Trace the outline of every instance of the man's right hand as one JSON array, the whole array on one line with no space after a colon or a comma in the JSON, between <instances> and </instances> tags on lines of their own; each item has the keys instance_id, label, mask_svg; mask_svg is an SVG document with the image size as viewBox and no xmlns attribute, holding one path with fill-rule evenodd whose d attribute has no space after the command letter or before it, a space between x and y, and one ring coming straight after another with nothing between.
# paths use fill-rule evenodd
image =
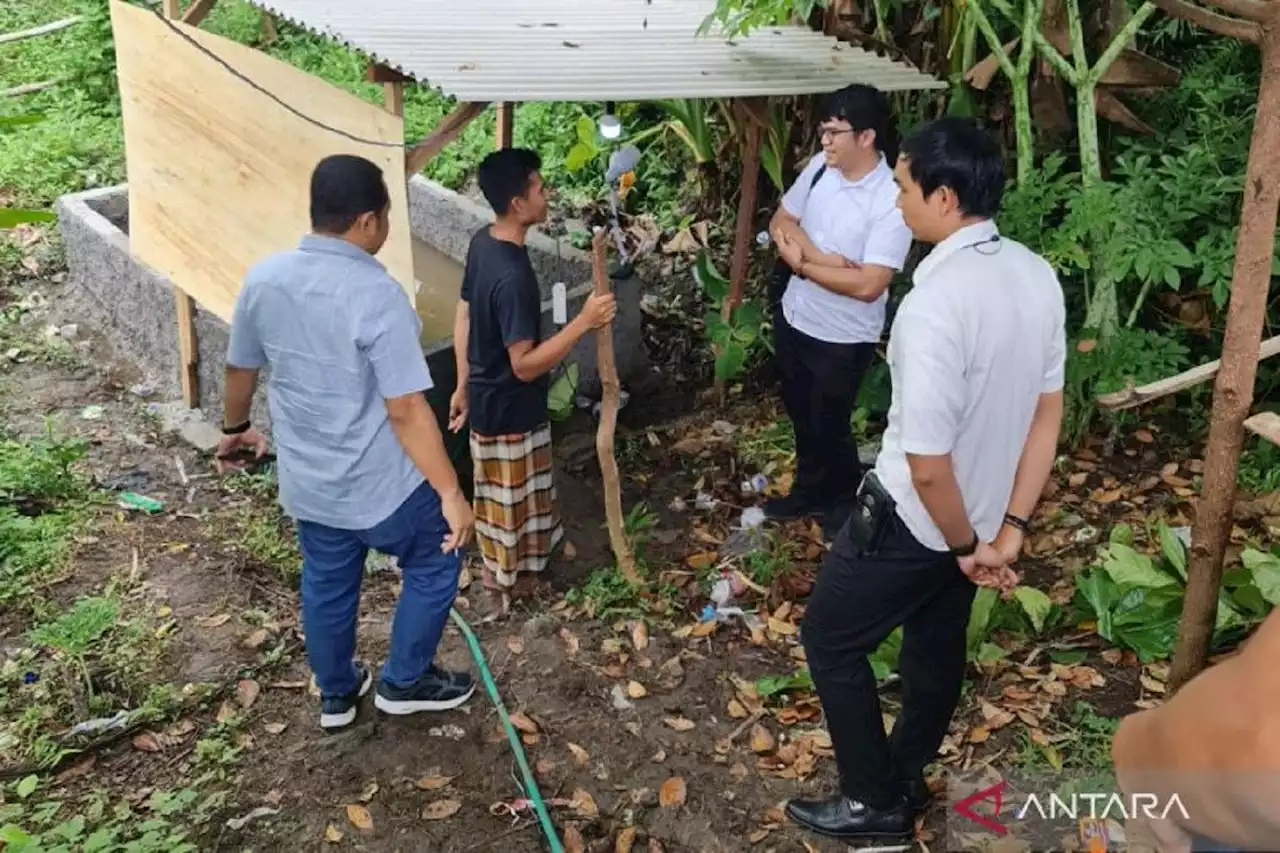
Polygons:
<instances>
[{"instance_id":1,"label":"man's right hand","mask_svg":"<svg viewBox=\"0 0 1280 853\"><path fill-rule=\"evenodd\" d=\"M449 533L442 542L441 550L445 553L464 547L471 540L474 529L473 510L460 489L449 495L442 497L442 513L449 528Z\"/></svg>"},{"instance_id":2,"label":"man's right hand","mask_svg":"<svg viewBox=\"0 0 1280 853\"><path fill-rule=\"evenodd\" d=\"M579 316L589 329L597 329L613 321L617 313L616 297L611 293L592 293L587 299L581 311Z\"/></svg>"},{"instance_id":3,"label":"man's right hand","mask_svg":"<svg viewBox=\"0 0 1280 853\"><path fill-rule=\"evenodd\" d=\"M457 388L450 399L448 429L453 432L458 432L465 425L467 417L469 411L467 389L465 385Z\"/></svg>"}]
</instances>

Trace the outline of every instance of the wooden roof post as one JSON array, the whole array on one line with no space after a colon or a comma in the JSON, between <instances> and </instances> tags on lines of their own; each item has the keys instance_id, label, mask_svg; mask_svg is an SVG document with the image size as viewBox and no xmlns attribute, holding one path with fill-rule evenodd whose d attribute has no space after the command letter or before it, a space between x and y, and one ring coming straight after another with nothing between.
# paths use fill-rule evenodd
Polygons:
<instances>
[{"instance_id":1,"label":"wooden roof post","mask_svg":"<svg viewBox=\"0 0 1280 853\"><path fill-rule=\"evenodd\" d=\"M384 100L384 108L393 115L404 116L404 85L412 79L393 69L383 65L371 63L366 72L366 80L383 84Z\"/></svg>"},{"instance_id":2,"label":"wooden roof post","mask_svg":"<svg viewBox=\"0 0 1280 853\"><path fill-rule=\"evenodd\" d=\"M173 289L179 356L179 379L183 403L187 408L196 408L199 404L199 355L198 340L194 325L196 312L195 300L175 282ZM171 19L177 19L182 15L180 0L164 0L164 14Z\"/></svg>"},{"instance_id":3,"label":"wooden roof post","mask_svg":"<svg viewBox=\"0 0 1280 853\"><path fill-rule=\"evenodd\" d=\"M406 176L410 178L421 171L436 154L459 136L468 124L484 111L487 106L487 102L462 102L457 105L454 110L440 121L434 130L411 148L406 155Z\"/></svg>"},{"instance_id":4,"label":"wooden roof post","mask_svg":"<svg viewBox=\"0 0 1280 853\"><path fill-rule=\"evenodd\" d=\"M722 306L722 316L728 321L733 309L741 303L747 271L755 219L759 177L761 137L767 117L767 98L750 98L737 101L740 118L739 125L744 133L739 202L737 210L729 278L730 284L729 293Z\"/></svg>"},{"instance_id":5,"label":"wooden roof post","mask_svg":"<svg viewBox=\"0 0 1280 853\"><path fill-rule=\"evenodd\" d=\"M513 139L515 104L511 102L502 102L496 106L496 121L495 146L497 150L512 147Z\"/></svg>"}]
</instances>

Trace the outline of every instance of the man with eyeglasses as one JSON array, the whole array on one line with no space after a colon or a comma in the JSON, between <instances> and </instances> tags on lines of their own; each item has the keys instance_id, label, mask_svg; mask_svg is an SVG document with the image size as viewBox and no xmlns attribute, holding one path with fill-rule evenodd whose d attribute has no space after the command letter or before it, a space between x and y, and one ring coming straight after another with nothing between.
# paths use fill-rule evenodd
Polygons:
<instances>
[{"instance_id":1,"label":"man with eyeglasses","mask_svg":"<svg viewBox=\"0 0 1280 853\"><path fill-rule=\"evenodd\" d=\"M896 205L898 191L892 177L899 141L886 94L868 85L851 85L827 96L819 109L822 151L813 157L784 196L769 228L781 256L771 295L782 400L795 432L797 471L790 494L766 502L765 513L770 519L822 518L828 538L834 537L855 495L862 471L851 422L861 381L871 363L885 324L887 293L892 276L903 267L913 237Z\"/></svg>"}]
</instances>

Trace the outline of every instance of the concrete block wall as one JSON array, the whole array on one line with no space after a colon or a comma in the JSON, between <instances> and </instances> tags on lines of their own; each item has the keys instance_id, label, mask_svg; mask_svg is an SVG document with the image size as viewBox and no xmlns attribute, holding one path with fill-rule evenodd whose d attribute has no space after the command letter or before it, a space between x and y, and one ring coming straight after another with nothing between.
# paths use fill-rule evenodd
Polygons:
<instances>
[{"instance_id":1,"label":"concrete block wall","mask_svg":"<svg viewBox=\"0 0 1280 853\"><path fill-rule=\"evenodd\" d=\"M134 362L156 382L159 395L172 398L180 395L177 335L173 286L167 278L135 260L129 252L127 187L123 185L65 196L57 202L59 224L67 255L68 285L64 303L67 314L108 334L119 353ZM414 234L462 263L472 234L493 219L488 207L417 176L410 183L410 219ZM592 289L589 256L562 240L560 244L540 233L532 233L527 245L543 291L543 334L554 334L550 297L552 283L564 280L569 286L569 311L572 318ZM201 409L212 422L221 418L224 364L230 328L220 318L196 306ZM641 337L640 282L635 278L613 282L619 301L619 316L614 325L615 350L623 383L649 369ZM423 347L438 388L432 405L445 405L457 378L451 338ZM569 356L580 365L580 393L598 393L595 336L587 335ZM265 424L268 420L264 381L255 404L255 417Z\"/></svg>"}]
</instances>

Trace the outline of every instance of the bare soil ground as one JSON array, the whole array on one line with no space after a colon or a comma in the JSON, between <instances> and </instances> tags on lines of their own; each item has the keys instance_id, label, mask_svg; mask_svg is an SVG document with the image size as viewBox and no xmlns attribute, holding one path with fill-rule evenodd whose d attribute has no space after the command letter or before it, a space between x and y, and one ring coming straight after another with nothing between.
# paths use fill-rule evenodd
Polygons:
<instances>
[{"instance_id":1,"label":"bare soil ground","mask_svg":"<svg viewBox=\"0 0 1280 853\"><path fill-rule=\"evenodd\" d=\"M123 571L138 583L130 598L166 641L153 676L201 698L167 718L61 761L53 786L66 791L110 789L143 806L151 793L204 781L223 795L195 830L201 850L536 851L547 849L526 808L514 760L489 700L481 692L460 712L395 719L380 717L369 702L349 732L322 735L301 642L289 530L277 524L271 543L272 505L261 492L213 475L210 457L163 430L130 388L138 371L115 362L105 341L79 343L84 367L65 367L39 360L10 364L2 398L10 429L29 436L43 432L47 418L92 441L87 465L103 488L134 491L165 502L154 516L106 505L78 544L71 567L49 581L48 596L66 603ZM725 412L703 411L659 424L633 413L619 441L628 507L644 500L653 519L644 561L669 592L625 603L604 618L564 592L610 562L593 445L581 423L559 437L559 492L577 558L558 566L544 598L497 620L474 571L457 607L474 624L510 712L518 715L528 755L570 851L835 851L847 848L789 826L778 808L788 797L830 790L835 775L816 697L804 691L764 699L753 686L757 678L792 674L803 661L795 633L822 548L803 525L778 532L793 557L762 595L747 594L766 626L753 634L738 623L697 623L707 577L743 503L736 485L746 474L719 419L744 430L770 419L758 402ZM1007 659L975 670L943 755L950 767L967 766L1055 749L1062 755L1085 743L1073 716L1077 699L1112 717L1152 699L1150 670L1074 626L1051 638L993 638L1011 651ZM1042 516L1051 519L1026 570L1056 601L1069 598L1070 577L1092 540L1078 531L1143 507L1132 502L1139 471L1159 471L1164 457L1151 445L1135 444L1065 473ZM394 569L368 574L361 606L359 655L375 664L383 660L399 582ZM442 646L445 665L474 669L461 638L451 625ZM927 849L944 830L940 803L921 824L918 844ZM1176 487L1158 484L1138 498L1178 506ZM17 638L25 627L15 613L0 617L0 641ZM712 511L695 509L700 491L723 501ZM221 755L200 746L213 732L227 745ZM1071 664L1054 663L1051 652L1079 651ZM896 690L885 689L887 715L895 709ZM1125 495L1099 501L1095 493L1114 489Z\"/></svg>"}]
</instances>

